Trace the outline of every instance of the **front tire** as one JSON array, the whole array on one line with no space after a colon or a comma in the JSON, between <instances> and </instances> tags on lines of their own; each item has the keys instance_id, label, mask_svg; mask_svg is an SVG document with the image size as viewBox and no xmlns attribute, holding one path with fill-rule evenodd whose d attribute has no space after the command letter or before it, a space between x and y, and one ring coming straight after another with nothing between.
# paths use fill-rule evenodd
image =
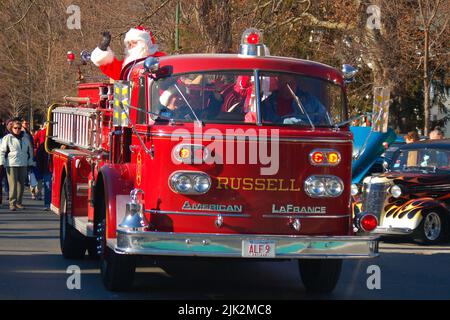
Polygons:
<instances>
[{"instance_id":1,"label":"front tire","mask_svg":"<svg viewBox=\"0 0 450 320\"><path fill-rule=\"evenodd\" d=\"M60 219L60 246L62 254L65 259L81 259L84 257L86 249L86 241L85 237L72 226L68 222L68 218L67 216L70 211L70 200L68 195L69 193L67 180L65 180L61 191L61 195L60 202L61 206Z\"/></svg>"},{"instance_id":2,"label":"front tire","mask_svg":"<svg viewBox=\"0 0 450 320\"><path fill-rule=\"evenodd\" d=\"M299 267L300 275L307 292L324 294L332 292L337 284L341 273L342 265L342 259L301 259L299 262Z\"/></svg>"},{"instance_id":3,"label":"front tire","mask_svg":"<svg viewBox=\"0 0 450 320\"><path fill-rule=\"evenodd\" d=\"M441 212L435 211L431 211L426 213L418 227L415 233L415 240L420 243L431 245L439 244L447 238L449 229L448 220L447 216Z\"/></svg>"},{"instance_id":4,"label":"front tire","mask_svg":"<svg viewBox=\"0 0 450 320\"><path fill-rule=\"evenodd\" d=\"M117 254L107 246L106 235L106 219L103 219L98 228L100 236L99 238L100 252L100 265L102 282L107 289L111 291L125 291L130 289L133 284L136 266L136 256Z\"/></svg>"}]
</instances>

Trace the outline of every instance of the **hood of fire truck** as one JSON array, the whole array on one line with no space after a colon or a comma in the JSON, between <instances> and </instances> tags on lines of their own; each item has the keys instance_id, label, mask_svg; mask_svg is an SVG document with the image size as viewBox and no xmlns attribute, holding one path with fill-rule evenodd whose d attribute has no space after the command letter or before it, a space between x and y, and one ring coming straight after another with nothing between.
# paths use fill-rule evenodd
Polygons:
<instances>
[{"instance_id":1,"label":"hood of fire truck","mask_svg":"<svg viewBox=\"0 0 450 320\"><path fill-rule=\"evenodd\" d=\"M137 162L137 187L145 191L145 210L153 228L160 231L212 233L294 234L323 235L347 235L350 231L350 199L352 136L349 131L336 132L331 129L320 129L312 130L308 128L297 129L278 127L247 127L227 125L207 124L200 129L190 122L179 125L154 125L149 133L151 145L154 151L153 158L141 151L142 159ZM195 164L180 164L173 161L172 156L177 146L182 142L190 141L180 137L203 138L195 141L210 149L213 139L207 134L210 129L223 137L217 138L216 143L223 143L223 149L215 148L215 159L226 159L231 147L223 141L233 141L232 145L235 153L234 163ZM237 134L228 134L238 129L254 129L257 134L262 130L279 133L278 156L271 157L273 164L263 164L259 161L255 164L248 164L248 150L257 137L249 135L246 139L241 136L240 143L245 146L247 157L244 164L237 164ZM173 173L180 171L193 171L206 173L212 180L210 191L201 195L185 195L173 192L169 180ZM343 180L344 192L338 198L312 198L305 193L304 188L305 179L313 175L334 175ZM338 151L342 158L337 166L314 166L310 163L309 156L312 151L318 149L330 149ZM277 170L272 175L263 175L261 170L272 165ZM297 232L292 225L296 218L301 226ZM205 134L193 133L201 129Z\"/></svg>"}]
</instances>

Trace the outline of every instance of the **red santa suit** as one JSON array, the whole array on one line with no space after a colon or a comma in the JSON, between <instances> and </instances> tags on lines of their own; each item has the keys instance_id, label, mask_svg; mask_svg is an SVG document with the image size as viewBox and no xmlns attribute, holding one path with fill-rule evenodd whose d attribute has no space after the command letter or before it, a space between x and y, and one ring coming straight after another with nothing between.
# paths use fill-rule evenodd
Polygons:
<instances>
[{"instance_id":1,"label":"red santa suit","mask_svg":"<svg viewBox=\"0 0 450 320\"><path fill-rule=\"evenodd\" d=\"M126 58L123 60L118 60L109 46L106 51L102 50L98 47L91 53L91 59L94 64L99 67L103 74L115 80L119 80L121 74L122 68L132 61L150 56L158 57L167 55L164 53L159 51L152 33L141 26L140 27L132 28L126 33L124 41L126 49L125 48ZM135 48L127 49L127 43L130 41L136 41L139 43Z\"/></svg>"}]
</instances>

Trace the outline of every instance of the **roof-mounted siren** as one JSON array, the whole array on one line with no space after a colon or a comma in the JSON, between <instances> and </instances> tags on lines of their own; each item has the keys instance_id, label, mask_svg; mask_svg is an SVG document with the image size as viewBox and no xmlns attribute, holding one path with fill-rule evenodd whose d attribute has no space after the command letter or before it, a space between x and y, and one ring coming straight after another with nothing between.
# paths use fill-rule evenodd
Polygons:
<instances>
[{"instance_id":1,"label":"roof-mounted siren","mask_svg":"<svg viewBox=\"0 0 450 320\"><path fill-rule=\"evenodd\" d=\"M250 28L245 30L242 36L241 41L240 47L239 54L245 56L266 56L266 48L263 42L263 35L261 31L254 28Z\"/></svg>"}]
</instances>

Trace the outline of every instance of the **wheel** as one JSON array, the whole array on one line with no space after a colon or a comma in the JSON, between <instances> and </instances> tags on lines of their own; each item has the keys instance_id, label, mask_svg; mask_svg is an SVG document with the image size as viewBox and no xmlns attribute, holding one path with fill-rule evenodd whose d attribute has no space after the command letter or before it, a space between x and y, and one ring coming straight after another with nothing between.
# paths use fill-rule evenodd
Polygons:
<instances>
[{"instance_id":1,"label":"wheel","mask_svg":"<svg viewBox=\"0 0 450 320\"><path fill-rule=\"evenodd\" d=\"M313 293L329 293L333 291L339 279L342 266L342 259L301 259L299 262L299 269L301 278L307 291Z\"/></svg>"},{"instance_id":2,"label":"wheel","mask_svg":"<svg viewBox=\"0 0 450 320\"><path fill-rule=\"evenodd\" d=\"M70 210L71 203L70 202L68 196L69 193L67 180L65 180L61 191L60 206L61 204L60 221L60 245L62 254L64 258L69 259L81 259L84 257L86 249L86 241L85 237L72 226L68 222L67 215Z\"/></svg>"},{"instance_id":3,"label":"wheel","mask_svg":"<svg viewBox=\"0 0 450 320\"><path fill-rule=\"evenodd\" d=\"M447 238L449 226L448 225L448 217L441 212L435 211L431 211L425 214L421 222L415 232L415 240L418 242L431 245L440 243Z\"/></svg>"},{"instance_id":4,"label":"wheel","mask_svg":"<svg viewBox=\"0 0 450 320\"><path fill-rule=\"evenodd\" d=\"M136 256L131 255L117 254L107 246L107 235L106 212L106 207L104 201L102 201L104 197L98 197L97 207L98 213L100 217L100 221L97 226L97 235L98 251L100 258L100 265L102 282L107 289L111 291L124 291L131 288L134 280L136 265Z\"/></svg>"},{"instance_id":5,"label":"wheel","mask_svg":"<svg viewBox=\"0 0 450 320\"><path fill-rule=\"evenodd\" d=\"M87 249L89 258L93 260L97 260L100 259L100 256L98 248L98 243L96 239L94 238L88 238L87 241Z\"/></svg>"}]
</instances>

